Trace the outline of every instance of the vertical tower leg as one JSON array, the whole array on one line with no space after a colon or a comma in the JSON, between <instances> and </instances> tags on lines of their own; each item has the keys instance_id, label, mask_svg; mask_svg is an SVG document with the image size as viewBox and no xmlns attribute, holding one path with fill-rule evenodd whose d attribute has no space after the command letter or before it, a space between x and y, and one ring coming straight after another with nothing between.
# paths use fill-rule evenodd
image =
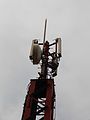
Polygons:
<instances>
[{"instance_id":1,"label":"vertical tower leg","mask_svg":"<svg viewBox=\"0 0 90 120\"><path fill-rule=\"evenodd\" d=\"M32 96L35 91L35 89L36 81L31 81L31 83L29 84L31 84L28 89L28 93L27 93L25 101L24 106L22 117L22 119L20 120L30 120L31 112L32 112L31 109L33 100ZM33 120L33 119L32 118L32 120Z\"/></svg>"}]
</instances>

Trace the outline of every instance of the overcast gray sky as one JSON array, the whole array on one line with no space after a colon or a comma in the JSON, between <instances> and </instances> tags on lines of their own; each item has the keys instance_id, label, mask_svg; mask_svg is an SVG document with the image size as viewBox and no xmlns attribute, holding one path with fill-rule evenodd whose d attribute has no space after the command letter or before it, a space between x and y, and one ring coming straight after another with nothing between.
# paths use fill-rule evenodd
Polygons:
<instances>
[{"instance_id":1,"label":"overcast gray sky","mask_svg":"<svg viewBox=\"0 0 90 120\"><path fill-rule=\"evenodd\" d=\"M60 62L60 65L58 69L58 75L55 79L56 85L57 105L56 110L56 120L90 120L90 0L0 0L0 56L1 54L0 61L0 120L20 120L22 115L23 105L27 90L27 86L29 82L29 79L37 77L37 67L33 66L31 62L29 61L28 57L32 39L38 38L42 41L43 35L43 31L44 21L46 17L48 20L47 35L47 39L50 41L58 37L62 37L62 48L63 48L62 52L63 56Z\"/></svg>"}]
</instances>

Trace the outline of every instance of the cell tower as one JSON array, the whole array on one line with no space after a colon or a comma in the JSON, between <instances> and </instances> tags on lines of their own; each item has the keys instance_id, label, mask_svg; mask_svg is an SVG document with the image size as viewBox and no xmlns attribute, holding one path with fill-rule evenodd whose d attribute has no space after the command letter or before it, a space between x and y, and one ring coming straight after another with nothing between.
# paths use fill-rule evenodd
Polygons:
<instances>
[{"instance_id":1,"label":"cell tower","mask_svg":"<svg viewBox=\"0 0 90 120\"><path fill-rule=\"evenodd\" d=\"M23 112L21 120L55 120L54 116L55 102L55 91L54 78L57 74L57 68L58 68L61 55L61 38L56 38L54 42L50 44L48 41L45 41L46 33L47 20L46 18L45 23L44 34L43 43L39 43L37 39L33 40L32 43L30 54L30 56L29 57L33 64L33 65L37 65L40 64L40 72L38 72L39 76L38 79L31 79L30 82L28 89L27 95L26 96L24 105ZM53 46L54 51L52 53L51 48Z\"/></svg>"}]
</instances>

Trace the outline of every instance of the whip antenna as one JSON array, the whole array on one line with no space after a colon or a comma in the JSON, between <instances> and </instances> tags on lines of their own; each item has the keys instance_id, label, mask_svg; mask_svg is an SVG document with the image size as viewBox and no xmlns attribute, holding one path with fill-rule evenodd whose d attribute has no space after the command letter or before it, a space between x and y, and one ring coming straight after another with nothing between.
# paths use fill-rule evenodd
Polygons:
<instances>
[{"instance_id":1,"label":"whip antenna","mask_svg":"<svg viewBox=\"0 0 90 120\"><path fill-rule=\"evenodd\" d=\"M44 46L46 35L46 31L47 23L47 19L45 19L45 23L44 32L43 44Z\"/></svg>"}]
</instances>

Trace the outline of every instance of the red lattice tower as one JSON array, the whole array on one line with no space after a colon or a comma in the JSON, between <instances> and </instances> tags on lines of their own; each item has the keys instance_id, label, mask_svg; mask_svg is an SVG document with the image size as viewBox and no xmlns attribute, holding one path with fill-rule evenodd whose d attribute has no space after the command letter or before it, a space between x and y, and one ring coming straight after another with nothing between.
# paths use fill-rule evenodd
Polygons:
<instances>
[{"instance_id":1,"label":"red lattice tower","mask_svg":"<svg viewBox=\"0 0 90 120\"><path fill-rule=\"evenodd\" d=\"M31 61L32 61L34 65L40 64L41 68L41 70L42 71L38 72L39 76L38 79L31 79L30 82L28 89L28 91L25 100L23 111L22 118L21 120L55 120L54 118L55 100L55 88L53 76L54 78L57 74L57 70L59 63L59 62L61 55L61 38L59 38L55 39L55 42L51 44L50 45L48 41L45 41L46 32L46 28L47 20L45 20L45 24L44 35L43 43L38 43L38 41L37 39L33 40L31 49L30 56L29 56ZM54 52L51 52L50 49L51 46L55 46L54 48ZM42 51L41 48L41 44L42 46Z\"/></svg>"}]
</instances>

